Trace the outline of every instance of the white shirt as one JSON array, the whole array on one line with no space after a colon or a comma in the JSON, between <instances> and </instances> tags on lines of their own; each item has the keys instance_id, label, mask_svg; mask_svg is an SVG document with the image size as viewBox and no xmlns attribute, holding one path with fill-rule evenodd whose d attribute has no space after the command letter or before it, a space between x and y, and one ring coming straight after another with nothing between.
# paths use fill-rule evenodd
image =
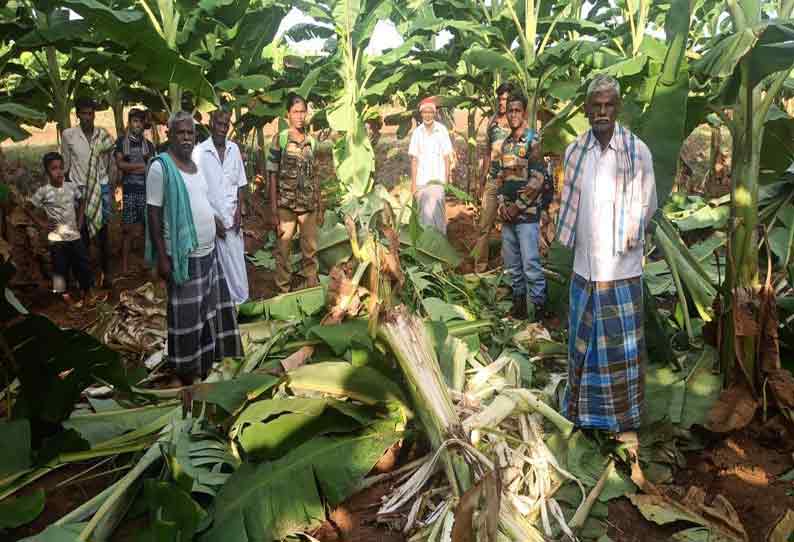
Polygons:
<instances>
[{"instance_id":1,"label":"white shirt","mask_svg":"<svg viewBox=\"0 0 794 542\"><path fill-rule=\"evenodd\" d=\"M77 126L63 131L61 138L61 150L64 157L64 167L69 173L69 179L82 186L87 184L89 172L94 175L94 169L100 185L104 185L109 182L108 169L109 169L111 152L115 147L115 142L104 128L95 126L92 135L90 143L81 127Z\"/></svg>"},{"instance_id":2,"label":"white shirt","mask_svg":"<svg viewBox=\"0 0 794 542\"><path fill-rule=\"evenodd\" d=\"M434 122L429 131L424 124L420 124L413 132L409 146L409 154L417 159L418 164L416 182L417 188L421 187L434 180L444 183L447 183L445 163L445 157L453 153L453 149L447 128L438 122Z\"/></svg>"},{"instance_id":3,"label":"white shirt","mask_svg":"<svg viewBox=\"0 0 794 542\"><path fill-rule=\"evenodd\" d=\"M189 257L200 257L211 253L215 246L216 229L215 224L215 215L208 198L208 186L200 169L193 175L180 170L183 179L187 190L198 242L196 249L191 253ZM146 179L147 204L159 207L163 207L163 191L164 179L162 166L159 161L155 161L149 168ZM170 228L168 221L163 217L164 238L167 252L169 250Z\"/></svg>"},{"instance_id":4,"label":"white shirt","mask_svg":"<svg viewBox=\"0 0 794 542\"><path fill-rule=\"evenodd\" d=\"M32 204L44 210L48 218L49 225L48 240L51 243L66 241L72 241L80 239L80 234L77 227L75 206L79 200L80 191L74 182L64 182L61 187L56 187L50 184L43 185L34 193L30 200Z\"/></svg>"},{"instance_id":5,"label":"white shirt","mask_svg":"<svg viewBox=\"0 0 794 542\"><path fill-rule=\"evenodd\" d=\"M613 227L615 200L617 193L617 156L615 144L615 135L606 150L602 152L600 144L595 138L586 153L582 164L580 201L577 216L574 256L574 272L587 280L596 281L612 281L642 276L644 246L637 246L618 255L613 249L614 235ZM657 205L654 173L650 151L646 145L637 139L637 152L643 155L641 163L650 165L649 170L643 171L643 190L642 201L647 203L648 209L643 215L650 218L656 210Z\"/></svg>"},{"instance_id":6,"label":"white shirt","mask_svg":"<svg viewBox=\"0 0 794 542\"><path fill-rule=\"evenodd\" d=\"M220 217L227 229L232 227L234 214L237 209L239 188L247 185L245 170L241 154L238 145L227 139L222 163L211 137L194 148L192 158L202 172L209 186L209 200L218 217Z\"/></svg>"}]
</instances>

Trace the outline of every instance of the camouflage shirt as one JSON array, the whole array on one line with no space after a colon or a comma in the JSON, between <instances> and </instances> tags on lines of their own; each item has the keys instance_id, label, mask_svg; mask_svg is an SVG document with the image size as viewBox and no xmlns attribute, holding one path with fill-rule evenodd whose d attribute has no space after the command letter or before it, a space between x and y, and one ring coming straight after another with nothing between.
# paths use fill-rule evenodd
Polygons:
<instances>
[{"instance_id":1,"label":"camouflage shirt","mask_svg":"<svg viewBox=\"0 0 794 542\"><path fill-rule=\"evenodd\" d=\"M278 206L299 213L315 211L318 206L320 187L313 170L314 162L314 144L310 136L306 136L303 142L298 142L291 138L280 136L280 140L286 140L282 149L271 148L269 159L267 165L267 171L278 173L278 184L277 188Z\"/></svg>"},{"instance_id":2,"label":"camouflage shirt","mask_svg":"<svg viewBox=\"0 0 794 542\"><path fill-rule=\"evenodd\" d=\"M504 141L510 134L510 130L499 125L494 115L487 128L487 139L491 156L490 170L488 176L491 179L495 179L499 170L498 162L500 158L502 145Z\"/></svg>"},{"instance_id":3,"label":"camouflage shirt","mask_svg":"<svg viewBox=\"0 0 794 542\"><path fill-rule=\"evenodd\" d=\"M503 142L499 159L497 163L498 171L499 194L504 203L515 203L519 209L519 215L516 222L530 223L539 221L541 211L547 208L553 196L553 182L543 161L531 161L531 145L535 137L535 132L527 128L517 140L510 133ZM533 170L543 173L543 181L537 181L530 174Z\"/></svg>"}]
</instances>

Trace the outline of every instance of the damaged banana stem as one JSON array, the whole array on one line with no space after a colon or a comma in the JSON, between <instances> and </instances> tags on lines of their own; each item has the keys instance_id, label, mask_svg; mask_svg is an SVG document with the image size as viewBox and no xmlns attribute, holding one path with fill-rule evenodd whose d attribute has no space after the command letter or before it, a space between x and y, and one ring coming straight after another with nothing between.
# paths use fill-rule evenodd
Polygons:
<instances>
[{"instance_id":1,"label":"damaged banana stem","mask_svg":"<svg viewBox=\"0 0 794 542\"><path fill-rule=\"evenodd\" d=\"M516 403L519 409L525 412L536 412L540 414L559 429L565 439L571 438L574 428L574 424L549 405L540 399L533 393L529 390L513 388L504 390L502 393L512 398Z\"/></svg>"},{"instance_id":2,"label":"damaged banana stem","mask_svg":"<svg viewBox=\"0 0 794 542\"><path fill-rule=\"evenodd\" d=\"M611 476L614 469L614 459L610 458L602 474L596 484L592 489L585 500L580 506L575 513L568 526L573 530L579 529L583 526L591 511L595 503L598 499L605 486L607 479Z\"/></svg>"},{"instance_id":3,"label":"damaged banana stem","mask_svg":"<svg viewBox=\"0 0 794 542\"><path fill-rule=\"evenodd\" d=\"M443 443L449 439L467 440L439 366L431 340L423 322L404 307L400 306L386 313L379 326L378 336L386 342L393 352L406 378L418 414L434 450L441 448ZM454 495L458 498L470 488L473 480L470 466L461 450L454 448L443 450L441 458Z\"/></svg>"}]
</instances>

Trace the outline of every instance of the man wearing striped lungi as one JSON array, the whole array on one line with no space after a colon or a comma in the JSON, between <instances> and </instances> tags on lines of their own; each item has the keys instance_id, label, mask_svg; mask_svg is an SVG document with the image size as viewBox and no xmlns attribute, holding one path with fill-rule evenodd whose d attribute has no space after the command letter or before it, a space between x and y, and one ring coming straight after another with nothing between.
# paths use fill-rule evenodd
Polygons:
<instances>
[{"instance_id":1,"label":"man wearing striped lungi","mask_svg":"<svg viewBox=\"0 0 794 542\"><path fill-rule=\"evenodd\" d=\"M191 157L195 141L195 125L191 113L180 111L170 117L168 127L169 149L153 160L149 167L146 180L147 200L147 261L156 262L160 276L167 281L168 363L183 385L192 385L197 378L205 378L215 362L227 357L241 357L243 353L237 321L236 308L226 281L223 268L218 261L215 240L221 226L215 222L215 213L209 201L209 189L206 179Z\"/></svg>"},{"instance_id":2,"label":"man wearing striped lungi","mask_svg":"<svg viewBox=\"0 0 794 542\"><path fill-rule=\"evenodd\" d=\"M627 444L634 470L639 473L637 430L640 424L644 397L645 343L643 328L642 270L645 229L657 207L655 181L651 154L645 143L616 121L621 103L619 82L610 76L598 74L588 87L585 109L591 128L566 149L564 160L565 174L557 232L560 242L574 250L574 264L570 290L569 339L569 378L566 393L565 415L579 427L605 430L616 434L617 438Z\"/></svg>"}]
</instances>

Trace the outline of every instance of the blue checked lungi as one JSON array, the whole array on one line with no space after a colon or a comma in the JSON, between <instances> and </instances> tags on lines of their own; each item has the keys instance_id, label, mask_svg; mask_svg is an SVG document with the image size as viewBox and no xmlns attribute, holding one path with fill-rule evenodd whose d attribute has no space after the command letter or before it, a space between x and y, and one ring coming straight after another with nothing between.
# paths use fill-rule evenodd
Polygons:
<instances>
[{"instance_id":1,"label":"blue checked lungi","mask_svg":"<svg viewBox=\"0 0 794 542\"><path fill-rule=\"evenodd\" d=\"M221 267L214 251L206 256L188 258L188 278L182 285L170 280L168 286L167 321L168 331L168 365L179 374L198 374L205 378L215 361L219 361L226 357L242 357L243 351L237 321L236 307L233 301Z\"/></svg>"},{"instance_id":2,"label":"blue checked lungi","mask_svg":"<svg viewBox=\"0 0 794 542\"><path fill-rule=\"evenodd\" d=\"M646 350L643 327L643 290L641 277L607 282L591 282L574 273L570 286L569 347L568 381L562 412L578 427L601 429L616 433L635 430L639 427L644 397L644 379Z\"/></svg>"},{"instance_id":3,"label":"blue checked lungi","mask_svg":"<svg viewBox=\"0 0 794 542\"><path fill-rule=\"evenodd\" d=\"M130 187L124 186L123 193L122 223L126 225L139 224L143 225L145 221L146 205L146 194L145 187Z\"/></svg>"}]
</instances>

